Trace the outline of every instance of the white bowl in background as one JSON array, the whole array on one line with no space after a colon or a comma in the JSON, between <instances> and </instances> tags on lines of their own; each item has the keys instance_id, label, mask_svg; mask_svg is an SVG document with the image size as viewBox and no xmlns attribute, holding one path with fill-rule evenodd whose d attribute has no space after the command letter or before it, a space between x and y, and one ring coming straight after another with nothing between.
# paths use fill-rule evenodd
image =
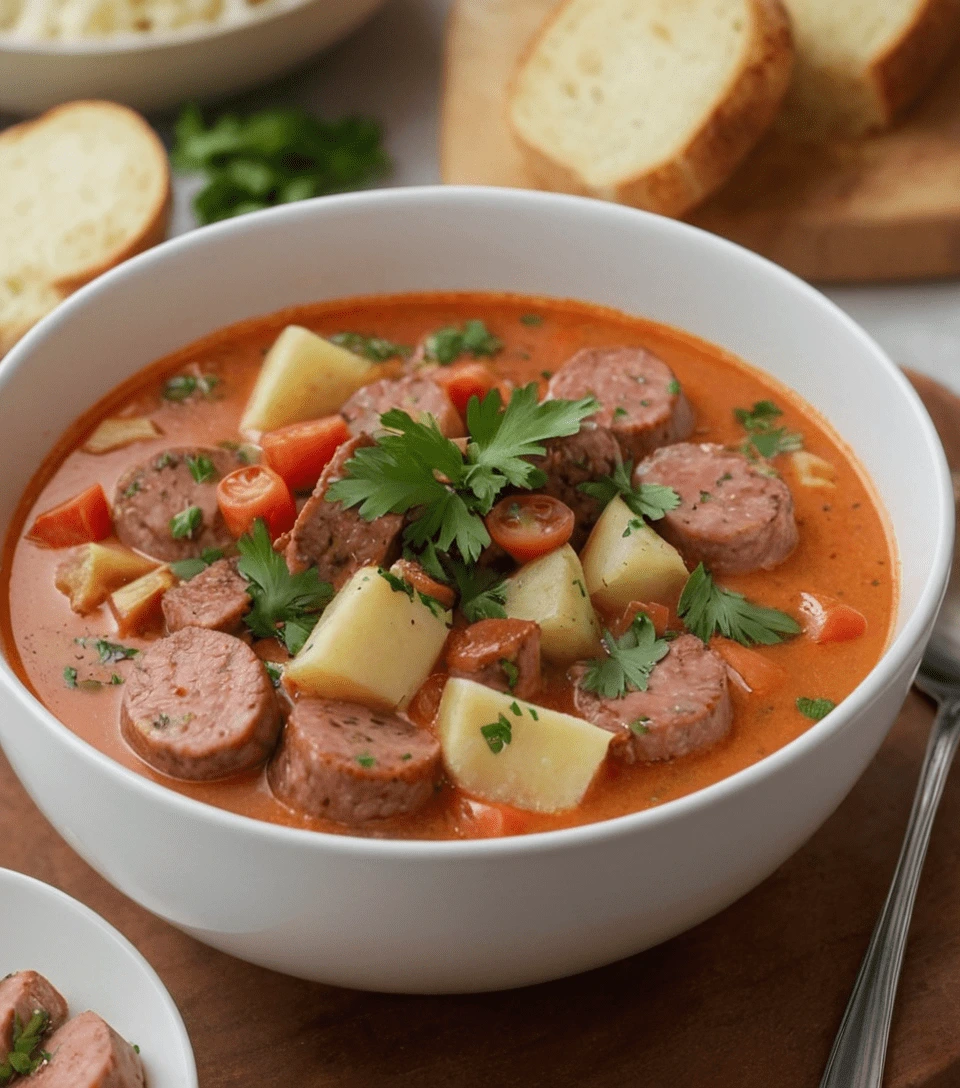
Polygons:
<instances>
[{"instance_id":1,"label":"white bowl in background","mask_svg":"<svg viewBox=\"0 0 960 1088\"><path fill-rule=\"evenodd\" d=\"M191 100L201 101L222 97L263 83L298 65L351 32L383 4L384 0L272 0L251 11L249 20L225 25L198 25L150 35L128 35L61 42L23 40L0 31L0 111L26 116L73 99L110 99L143 111L163 110Z\"/></svg>"},{"instance_id":2,"label":"white bowl in background","mask_svg":"<svg viewBox=\"0 0 960 1088\"><path fill-rule=\"evenodd\" d=\"M62 431L81 412L146 364L226 324L313 300L382 292L469 289L569 297L619 308L687 329L770 371L821 410L869 470L888 509L902 564L902 590L894 638L879 664L837 710L777 753L713 786L648 811L569 830L497 840L442 842L395 841L323 834L260 823L186 798L125 769L83 742L52 716L0 660L0 740L16 772L50 821L91 865L136 902L216 948L277 970L345 986L404 992L476 991L529 984L596 967L665 940L722 909L771 874L835 809L877 751L909 688L944 592L952 550L954 505L944 453L927 414L904 376L861 329L812 287L754 254L685 224L611 204L552 194L477 188L424 188L388 190L320 199L233 219L175 239L129 261L81 290L25 337L0 364L0 529L8 523L24 486Z\"/></svg>"},{"instance_id":3,"label":"white bowl in background","mask_svg":"<svg viewBox=\"0 0 960 1088\"><path fill-rule=\"evenodd\" d=\"M177 1007L153 969L131 943L93 911L57 889L13 870L0 869L0 977L18 970L34 970L45 976L66 999L72 1016L91 1009L100 1015L123 1037L140 1048L150 1088L197 1088L198 1083L193 1051Z\"/></svg>"}]
</instances>

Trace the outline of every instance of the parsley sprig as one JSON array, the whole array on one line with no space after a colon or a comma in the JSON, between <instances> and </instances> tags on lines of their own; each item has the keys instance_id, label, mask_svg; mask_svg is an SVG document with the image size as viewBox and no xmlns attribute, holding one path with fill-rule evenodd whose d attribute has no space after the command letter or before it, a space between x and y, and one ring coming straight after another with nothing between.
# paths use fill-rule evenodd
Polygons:
<instances>
[{"instance_id":1,"label":"parsley sprig","mask_svg":"<svg viewBox=\"0 0 960 1088\"><path fill-rule=\"evenodd\" d=\"M653 521L658 520L679 506L681 500L679 494L672 488L665 485L641 482L637 487L631 483L633 462L629 460L617 466L612 474L593 481L580 484L578 490L597 500L604 507L618 495L636 516Z\"/></svg>"},{"instance_id":2,"label":"parsley sprig","mask_svg":"<svg viewBox=\"0 0 960 1088\"><path fill-rule=\"evenodd\" d=\"M505 746L512 742L512 727L510 722L503 713L499 713L497 722L486 724L480 727L480 731L490 750L494 754L499 754Z\"/></svg>"},{"instance_id":3,"label":"parsley sprig","mask_svg":"<svg viewBox=\"0 0 960 1088\"><path fill-rule=\"evenodd\" d=\"M836 707L836 703L826 698L819 698L799 697L796 701L796 707L800 713L814 721L820 721Z\"/></svg>"},{"instance_id":4,"label":"parsley sprig","mask_svg":"<svg viewBox=\"0 0 960 1088\"><path fill-rule=\"evenodd\" d=\"M646 691L652 669L669 651L669 640L657 638L653 623L645 613L639 613L623 636L616 638L606 629L602 640L608 656L590 661L581 681L582 687L607 699L623 698L629 691Z\"/></svg>"},{"instance_id":5,"label":"parsley sprig","mask_svg":"<svg viewBox=\"0 0 960 1088\"><path fill-rule=\"evenodd\" d=\"M462 329L454 326L441 328L428 336L424 344L424 355L427 360L444 365L448 365L467 352L475 358L496 355L503 347L503 342L489 331L483 321L476 319L466 321Z\"/></svg>"},{"instance_id":6,"label":"parsley sprig","mask_svg":"<svg viewBox=\"0 0 960 1088\"><path fill-rule=\"evenodd\" d=\"M451 566L460 597L460 609L471 624L484 619L506 618L505 608L507 588L505 580L489 568L477 567L469 567L463 563L454 561Z\"/></svg>"},{"instance_id":7,"label":"parsley sprig","mask_svg":"<svg viewBox=\"0 0 960 1088\"><path fill-rule=\"evenodd\" d=\"M771 458L781 453L795 451L803 448L803 437L800 433L788 431L785 426L775 427L775 423L783 414L782 410L770 400L755 402L751 409L734 408L734 416L749 434L741 448L747 456Z\"/></svg>"},{"instance_id":8,"label":"parsley sprig","mask_svg":"<svg viewBox=\"0 0 960 1088\"><path fill-rule=\"evenodd\" d=\"M473 563L491 540L482 520L506 485L532 490L546 483L546 476L526 458L544 454L546 440L576 433L582 420L596 411L598 404L591 396L578 401L554 400L539 403L536 382L515 391L504 409L498 390L493 390L481 401L473 397L466 412L470 440L465 453L441 433L434 420L419 423L397 408L381 416L381 423L389 432L379 437L375 446L358 449L344 467L345 477L330 486L325 499L358 509L361 516L370 521L389 512L402 513L418 508L420 514L405 528L405 539L415 550L431 545L446 553L455 545L464 560Z\"/></svg>"},{"instance_id":9,"label":"parsley sprig","mask_svg":"<svg viewBox=\"0 0 960 1088\"><path fill-rule=\"evenodd\" d=\"M291 575L282 556L274 550L266 525L262 519L257 519L251 533L240 538L237 544L240 554L238 570L248 583L247 591L252 601L252 607L243 620L253 634L262 638L280 638L292 655L299 652L333 594L332 586L320 580L316 567Z\"/></svg>"},{"instance_id":10,"label":"parsley sprig","mask_svg":"<svg viewBox=\"0 0 960 1088\"><path fill-rule=\"evenodd\" d=\"M188 581L201 573L215 562L223 557L223 550L215 548L208 548L203 550L199 557L172 562L169 565L174 574L182 581Z\"/></svg>"},{"instance_id":11,"label":"parsley sprig","mask_svg":"<svg viewBox=\"0 0 960 1088\"><path fill-rule=\"evenodd\" d=\"M717 633L747 646L776 644L801 632L800 625L790 616L779 610L755 604L740 594L717 585L701 562L690 576L681 595L678 606L678 613L688 630L706 643Z\"/></svg>"},{"instance_id":12,"label":"parsley sprig","mask_svg":"<svg viewBox=\"0 0 960 1088\"><path fill-rule=\"evenodd\" d=\"M49 1054L39 1049L44 1035L49 1025L49 1015L45 1010L39 1009L33 1013L25 1028L15 1013L12 1038L13 1047L0 1064L0 1085L7 1085L18 1076L30 1076L49 1058Z\"/></svg>"},{"instance_id":13,"label":"parsley sprig","mask_svg":"<svg viewBox=\"0 0 960 1088\"><path fill-rule=\"evenodd\" d=\"M380 337L366 335L350 331L345 331L329 336L330 341L370 360L377 363L385 362L392 358L407 358L412 352L412 348L408 345L396 343Z\"/></svg>"}]
</instances>

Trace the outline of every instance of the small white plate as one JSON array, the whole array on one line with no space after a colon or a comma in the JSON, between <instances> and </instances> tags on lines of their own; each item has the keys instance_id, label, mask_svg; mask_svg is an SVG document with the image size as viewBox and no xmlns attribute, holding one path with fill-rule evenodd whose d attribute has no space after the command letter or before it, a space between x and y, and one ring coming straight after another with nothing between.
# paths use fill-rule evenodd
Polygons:
<instances>
[{"instance_id":1,"label":"small white plate","mask_svg":"<svg viewBox=\"0 0 960 1088\"><path fill-rule=\"evenodd\" d=\"M98 1013L123 1037L139 1046L150 1088L199 1088L192 1047L176 1005L150 965L125 938L94 912L57 889L12 870L0 869L0 977L17 970L33 969L46 977L68 1001L71 1016L90 1009Z\"/></svg>"}]
</instances>

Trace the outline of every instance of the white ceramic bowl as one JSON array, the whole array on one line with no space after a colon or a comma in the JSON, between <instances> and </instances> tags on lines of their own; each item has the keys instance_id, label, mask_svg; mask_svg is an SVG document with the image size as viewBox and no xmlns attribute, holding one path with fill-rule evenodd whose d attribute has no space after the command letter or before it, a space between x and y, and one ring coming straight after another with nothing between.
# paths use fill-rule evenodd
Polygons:
<instances>
[{"instance_id":1,"label":"white ceramic bowl","mask_svg":"<svg viewBox=\"0 0 960 1088\"><path fill-rule=\"evenodd\" d=\"M274 0L253 11L248 21L224 26L199 26L145 37L132 35L68 42L24 42L0 31L0 112L28 115L72 99L106 98L146 111L166 109L187 101L217 98L258 85L290 69L349 33L383 4L384 0Z\"/></svg>"},{"instance_id":2,"label":"white ceramic bowl","mask_svg":"<svg viewBox=\"0 0 960 1088\"><path fill-rule=\"evenodd\" d=\"M131 261L77 293L24 339L0 365L0 527L8 521L21 490L55 439L77 414L145 364L227 323L313 300L364 293L442 289L503 290L581 299L621 308L690 330L769 370L818 406L861 458L887 504L902 562L902 593L895 638L878 666L834 714L767 759L699 793L614 821L527 837L465 842L412 842L329 836L255 822L187 799L112 763L53 718L3 665L0 671L0 740L14 768L48 818L88 862L134 900L209 944L268 967L325 982L388 991L477 991L532 983L592 968L664 940L717 912L771 874L835 809L876 752L907 692L945 589L953 538L952 496L942 447L913 389L866 334L823 296L788 273L737 246L684 224L610 204L513 190L423 188L325 198L232 220L173 240Z\"/></svg>"},{"instance_id":3,"label":"white ceramic bowl","mask_svg":"<svg viewBox=\"0 0 960 1088\"><path fill-rule=\"evenodd\" d=\"M0 977L13 971L33 969L45 976L66 998L72 1016L91 1009L103 1017L120 1035L139 1046L151 1088L198 1088L197 1074L191 1045L177 1007L150 965L122 935L88 908L57 889L12 870L0 869Z\"/></svg>"}]
</instances>

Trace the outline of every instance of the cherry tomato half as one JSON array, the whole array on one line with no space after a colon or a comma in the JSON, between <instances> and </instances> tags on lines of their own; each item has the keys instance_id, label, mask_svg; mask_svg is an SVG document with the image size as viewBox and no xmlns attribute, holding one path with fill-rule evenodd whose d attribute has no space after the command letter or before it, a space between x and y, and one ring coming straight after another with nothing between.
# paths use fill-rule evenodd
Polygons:
<instances>
[{"instance_id":1,"label":"cherry tomato half","mask_svg":"<svg viewBox=\"0 0 960 1088\"><path fill-rule=\"evenodd\" d=\"M559 548L569 540L575 525L574 512L560 500L547 495L531 494L508 497L496 504L484 520L491 538L518 562L526 562Z\"/></svg>"},{"instance_id":2,"label":"cherry tomato half","mask_svg":"<svg viewBox=\"0 0 960 1088\"><path fill-rule=\"evenodd\" d=\"M228 529L236 538L250 531L257 518L264 518L272 540L292 528L297 514L295 502L286 484L278 474L263 465L254 465L235 470L220 480L217 486L218 504Z\"/></svg>"}]
</instances>

